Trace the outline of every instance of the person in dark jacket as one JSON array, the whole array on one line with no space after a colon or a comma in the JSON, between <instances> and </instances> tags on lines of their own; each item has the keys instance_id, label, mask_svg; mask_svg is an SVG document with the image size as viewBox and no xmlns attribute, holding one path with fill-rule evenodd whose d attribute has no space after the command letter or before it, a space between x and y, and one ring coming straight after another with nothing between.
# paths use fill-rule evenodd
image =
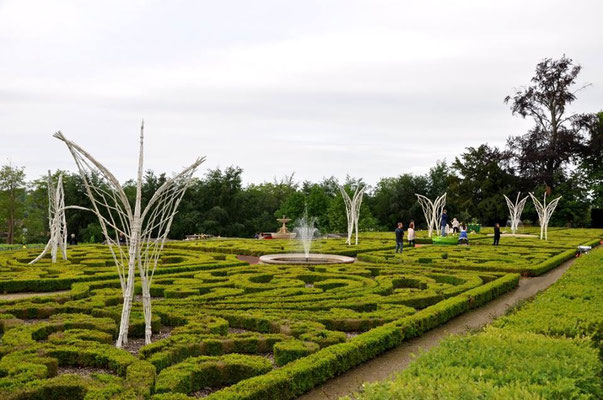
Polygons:
<instances>
[{"instance_id":1,"label":"person in dark jacket","mask_svg":"<svg viewBox=\"0 0 603 400\"><path fill-rule=\"evenodd\" d=\"M447 211L448 210L444 209L443 212L441 219L441 236L446 236L446 230L448 218Z\"/></svg>"},{"instance_id":2,"label":"person in dark jacket","mask_svg":"<svg viewBox=\"0 0 603 400\"><path fill-rule=\"evenodd\" d=\"M403 239L404 233L403 228L403 224L402 222L398 222L397 227L395 230L396 244L396 251L394 252L398 253L398 249L401 254L403 250Z\"/></svg>"},{"instance_id":3,"label":"person in dark jacket","mask_svg":"<svg viewBox=\"0 0 603 400\"><path fill-rule=\"evenodd\" d=\"M494 240L493 244L494 246L498 246L501 234L500 230L500 226L499 223L496 223L494 229Z\"/></svg>"}]
</instances>

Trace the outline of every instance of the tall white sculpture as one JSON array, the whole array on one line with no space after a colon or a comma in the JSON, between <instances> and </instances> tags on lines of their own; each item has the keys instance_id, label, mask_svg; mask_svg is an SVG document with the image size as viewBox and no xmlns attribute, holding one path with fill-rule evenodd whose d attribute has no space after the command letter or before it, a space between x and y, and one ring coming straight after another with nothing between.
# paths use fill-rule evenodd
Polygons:
<instances>
[{"instance_id":1,"label":"tall white sculpture","mask_svg":"<svg viewBox=\"0 0 603 400\"><path fill-rule=\"evenodd\" d=\"M362 186L358 185L355 190L352 199L345 190L344 186L339 186L346 208L347 222L348 226L347 233L347 244L351 246L351 239L354 229L356 235L355 240L355 244L358 245L358 226L360 210L363 198L363 194L365 190L366 186Z\"/></svg>"},{"instance_id":2,"label":"tall white sculpture","mask_svg":"<svg viewBox=\"0 0 603 400\"><path fill-rule=\"evenodd\" d=\"M540 228L540 239L548 240L548 224L551 217L558 203L562 196L559 197L550 202L547 206L546 201L546 197L547 195L545 191L543 202L544 203L540 203L538 199L532 193L528 193L532 199L537 212L539 217Z\"/></svg>"},{"instance_id":3,"label":"tall white sculpture","mask_svg":"<svg viewBox=\"0 0 603 400\"><path fill-rule=\"evenodd\" d=\"M63 259L67 261L67 234L64 197L64 191L62 181L62 174L59 174L57 185L53 187L52 182L51 173L49 169L48 174L48 198L49 202L48 211L48 216L50 236L49 240L40 255L28 263L33 264L40 260L50 250L52 263L56 263L58 249L60 248Z\"/></svg>"},{"instance_id":4,"label":"tall white sculpture","mask_svg":"<svg viewBox=\"0 0 603 400\"><path fill-rule=\"evenodd\" d=\"M419 194L414 194L417 196L419 204L420 204L423 210L424 214L428 227L428 236L431 237L434 229L436 230L436 234L439 235L440 233L440 223L443 212L446 202L446 192L444 194L436 198L433 202L428 198L424 196Z\"/></svg>"},{"instance_id":5,"label":"tall white sculpture","mask_svg":"<svg viewBox=\"0 0 603 400\"><path fill-rule=\"evenodd\" d=\"M60 131L53 135L67 145L75 161L86 188L87 194L92 204L92 211L98 216L102 231L117 268L122 290L123 304L119 332L116 347L121 348L128 341L128 328L134 292L135 270L137 266L141 278L143 307L145 323L145 344L151 343L151 308L150 287L157 265L159 256L164 244L177 208L197 168L205 159L199 158L179 174L168 180L157 190L143 211L141 206L142 192L144 124L141 127L135 204L133 210L119 182L110 171L77 144L66 139ZM125 244L120 246L120 236Z\"/></svg>"},{"instance_id":6,"label":"tall white sculpture","mask_svg":"<svg viewBox=\"0 0 603 400\"><path fill-rule=\"evenodd\" d=\"M514 236L518 228L518 225L521 221L521 215L523 211L526 202L528 198L528 195L521 200L519 200L520 194L522 192L518 192L517 197L514 204L506 195L503 195L507 203L509 209L511 225L511 229Z\"/></svg>"}]
</instances>

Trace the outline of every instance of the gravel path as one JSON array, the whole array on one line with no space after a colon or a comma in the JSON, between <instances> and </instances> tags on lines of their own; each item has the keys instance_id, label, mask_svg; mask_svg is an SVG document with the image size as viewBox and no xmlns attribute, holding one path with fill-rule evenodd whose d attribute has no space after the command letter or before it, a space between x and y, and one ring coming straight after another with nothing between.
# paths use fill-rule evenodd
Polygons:
<instances>
[{"instance_id":1,"label":"gravel path","mask_svg":"<svg viewBox=\"0 0 603 400\"><path fill-rule=\"evenodd\" d=\"M70 292L70 290L62 290L64 291L46 292L30 292L16 293L0 294L0 300L13 300L26 298L52 296L57 295L66 294Z\"/></svg>"},{"instance_id":2,"label":"gravel path","mask_svg":"<svg viewBox=\"0 0 603 400\"><path fill-rule=\"evenodd\" d=\"M259 264L258 263L259 261L259 257L243 255L237 255L237 259L241 261L247 262L251 265Z\"/></svg>"}]
</instances>

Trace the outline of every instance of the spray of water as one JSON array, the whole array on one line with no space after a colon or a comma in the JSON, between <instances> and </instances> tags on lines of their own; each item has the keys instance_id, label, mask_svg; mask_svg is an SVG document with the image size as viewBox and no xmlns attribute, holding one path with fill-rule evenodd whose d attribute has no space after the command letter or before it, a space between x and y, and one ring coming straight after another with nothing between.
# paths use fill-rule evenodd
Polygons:
<instances>
[{"instance_id":1,"label":"spray of water","mask_svg":"<svg viewBox=\"0 0 603 400\"><path fill-rule=\"evenodd\" d=\"M318 229L314 226L317 219L314 217L308 217L306 209L304 214L297 222L295 227L296 237L300 239L302 243L306 260L308 260L310 252L312 241Z\"/></svg>"}]
</instances>

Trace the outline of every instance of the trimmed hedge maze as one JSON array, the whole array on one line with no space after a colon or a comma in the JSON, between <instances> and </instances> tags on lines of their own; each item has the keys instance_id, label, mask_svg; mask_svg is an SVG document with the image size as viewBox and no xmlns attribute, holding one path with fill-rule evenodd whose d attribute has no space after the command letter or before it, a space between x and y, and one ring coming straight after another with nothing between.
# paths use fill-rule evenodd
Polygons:
<instances>
[{"instance_id":1,"label":"trimmed hedge maze","mask_svg":"<svg viewBox=\"0 0 603 400\"><path fill-rule=\"evenodd\" d=\"M405 248L402 254L395 254L390 251L377 251L358 254L358 259L365 262L395 264L405 266L431 266L436 265L440 268L482 271L502 271L519 273L525 276L536 276L544 273L575 256L577 245L597 245L601 239L602 230L592 229L556 229L549 233L550 241L544 241L530 237L505 237L501 239L501 244L497 247L492 246L492 237L482 236L475 238L470 238L470 246L423 246L412 248Z\"/></svg>"},{"instance_id":2,"label":"trimmed hedge maze","mask_svg":"<svg viewBox=\"0 0 603 400\"><path fill-rule=\"evenodd\" d=\"M575 256L576 250L553 249L549 248L542 249L533 247L509 247L505 249L488 246L474 246L428 246L405 249L402 254L395 254L390 251L369 253L358 255L359 260L371 263L384 263L414 266L426 266L437 265L442 268L451 269L486 271L503 271L520 273L527 276L539 275L559 265L563 262Z\"/></svg>"},{"instance_id":3,"label":"trimmed hedge maze","mask_svg":"<svg viewBox=\"0 0 603 400\"><path fill-rule=\"evenodd\" d=\"M0 252L0 291L5 293L0 299L0 397L4 399L182 399L207 396L210 400L239 399L291 399L325 381L502 294L518 285L521 269L505 269L506 264L488 265L487 247L458 248L470 265L484 265L488 268L456 268L447 263L458 256L447 246L448 257L442 257L433 246L413 249L402 256L422 253L421 259L432 257L431 262L400 262L389 256L394 251L390 240L366 238L359 248L345 246L342 240L317 241L318 251L346 254L358 253L364 261L346 265L290 266L249 265L237 259L236 254L260 254L290 250L295 244L285 241L238 240L230 239L193 242L171 242L163 254L150 291L153 298L153 343L144 347L144 322L138 286L131 316L128 347L120 351L114 347L121 310L121 293L111 256L103 246L78 246L69 250L69 260L51 264L49 258L32 266L26 263L38 253L32 250ZM513 257L537 268L559 258L568 248L536 249L524 254L521 246L509 247ZM62 291L58 294L10 300L11 293Z\"/></svg>"},{"instance_id":4,"label":"trimmed hedge maze","mask_svg":"<svg viewBox=\"0 0 603 400\"><path fill-rule=\"evenodd\" d=\"M174 249L183 249L197 251L256 256L268 254L274 254L303 252L303 247L300 241L296 240L268 240L246 239L231 239L211 239L196 241L170 242L166 244L166 247ZM317 239L312 242L312 253L325 253L352 256L369 251L383 250L395 248L395 243L393 239L385 237L383 238L365 240L361 241L358 246L348 246L344 239Z\"/></svg>"},{"instance_id":5,"label":"trimmed hedge maze","mask_svg":"<svg viewBox=\"0 0 603 400\"><path fill-rule=\"evenodd\" d=\"M466 336L452 336L437 347L421 356L406 370L393 380L365 386L363 393L356 394L353 398L361 400L472 398L522 399L603 399L602 363L603 337L603 249L597 249L577 260L558 282L510 315L501 318L482 332Z\"/></svg>"},{"instance_id":6,"label":"trimmed hedge maze","mask_svg":"<svg viewBox=\"0 0 603 400\"><path fill-rule=\"evenodd\" d=\"M57 256L58 263L52 264L49 254L33 265L27 264L40 253L40 249L26 249L12 252L8 251L0 253L0 293L29 292L45 292L69 289L73 283L117 279L118 276L112 256L105 246L98 245L77 246L68 251L68 260L62 260L61 255ZM219 264L224 266L246 264L237 260L235 256L229 255L200 253L183 250L173 251L167 250L163 252L157 274L199 270Z\"/></svg>"}]
</instances>

